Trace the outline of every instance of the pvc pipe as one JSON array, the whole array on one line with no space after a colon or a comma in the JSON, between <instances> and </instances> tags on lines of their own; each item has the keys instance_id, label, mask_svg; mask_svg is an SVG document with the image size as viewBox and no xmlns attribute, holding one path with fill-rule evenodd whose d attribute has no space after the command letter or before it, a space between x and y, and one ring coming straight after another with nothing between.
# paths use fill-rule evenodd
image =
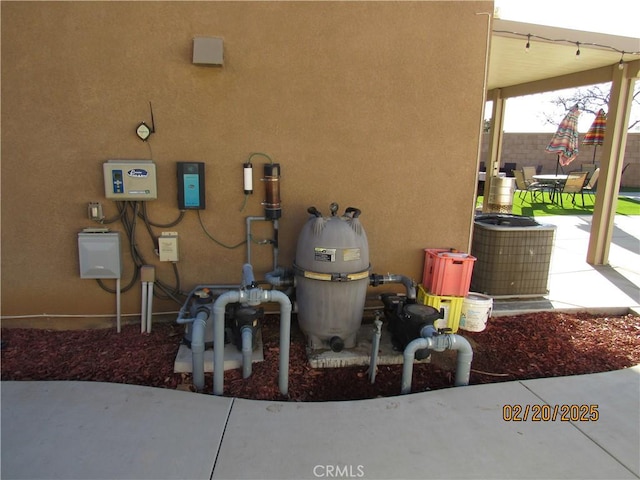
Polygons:
<instances>
[{"instance_id":1,"label":"pvc pipe","mask_svg":"<svg viewBox=\"0 0 640 480\"><path fill-rule=\"evenodd\" d=\"M147 287L148 291L146 297L147 297L146 314L146 329L147 333L151 333L152 327L152 312L153 294L154 282L148 282Z\"/></svg>"},{"instance_id":2,"label":"pvc pipe","mask_svg":"<svg viewBox=\"0 0 640 480\"><path fill-rule=\"evenodd\" d=\"M192 326L192 337L191 341L192 359L192 377L194 386L198 392L204 388L204 361L205 343L204 339L205 335L206 321L209 315L209 311L205 309L201 309L197 313Z\"/></svg>"},{"instance_id":3,"label":"pvc pipe","mask_svg":"<svg viewBox=\"0 0 640 480\"><path fill-rule=\"evenodd\" d=\"M116 278L116 313L117 319L116 317L117 325L117 333L121 333L121 291L120 282L121 284L120 278Z\"/></svg>"},{"instance_id":4,"label":"pvc pipe","mask_svg":"<svg viewBox=\"0 0 640 480\"><path fill-rule=\"evenodd\" d=\"M213 305L214 348L213 395L223 395L224 391L224 317L226 305L230 303L242 302L255 305L265 302L278 302L280 306L280 336L279 381L280 392L284 395L288 394L289 347L290 340L291 301L285 294L277 290L264 290L258 288L250 290L228 291L217 298Z\"/></svg>"},{"instance_id":5,"label":"pvc pipe","mask_svg":"<svg viewBox=\"0 0 640 480\"><path fill-rule=\"evenodd\" d=\"M372 274L370 277L370 285L377 286L381 284L392 283L400 283L404 285L406 292L407 298L414 300L416 299L416 290L414 282L410 278L403 275L395 274L385 274L387 275Z\"/></svg>"},{"instance_id":6,"label":"pvc pipe","mask_svg":"<svg viewBox=\"0 0 640 480\"><path fill-rule=\"evenodd\" d=\"M242 288L251 288L255 287L255 278L252 265L247 263L242 266Z\"/></svg>"},{"instance_id":7,"label":"pvc pipe","mask_svg":"<svg viewBox=\"0 0 640 480\"><path fill-rule=\"evenodd\" d=\"M275 271L278 267L279 247L279 222L277 218L272 221L273 227L273 231L274 235L273 240L273 268Z\"/></svg>"},{"instance_id":8,"label":"pvc pipe","mask_svg":"<svg viewBox=\"0 0 640 480\"><path fill-rule=\"evenodd\" d=\"M403 364L401 390L401 394L405 394L410 393L412 379L413 363L416 351L425 348L436 351L443 351L448 349L457 351L456 373L454 383L455 386L465 386L469 384L470 371L473 355L473 351L469 342L462 336L455 334L449 334L429 336L436 330L431 326L422 329L420 337L410 342L405 349L403 355Z\"/></svg>"},{"instance_id":9,"label":"pvc pipe","mask_svg":"<svg viewBox=\"0 0 640 480\"><path fill-rule=\"evenodd\" d=\"M141 333L146 333L147 313L147 282L142 282L142 290L141 313Z\"/></svg>"},{"instance_id":10,"label":"pvc pipe","mask_svg":"<svg viewBox=\"0 0 640 480\"><path fill-rule=\"evenodd\" d=\"M374 322L374 334L372 342L372 349L370 358L369 375L370 380L371 384L374 384L376 375L377 365L378 352L380 343L381 333L382 321L377 317Z\"/></svg>"},{"instance_id":11,"label":"pvc pipe","mask_svg":"<svg viewBox=\"0 0 640 480\"><path fill-rule=\"evenodd\" d=\"M411 389L413 366L416 351L429 347L429 343L427 339L421 337L413 340L406 346L403 355L403 363L401 387L401 394L405 394L410 393Z\"/></svg>"},{"instance_id":12,"label":"pvc pipe","mask_svg":"<svg viewBox=\"0 0 640 480\"><path fill-rule=\"evenodd\" d=\"M469 382L471 367L473 356L473 351L471 346L467 339L459 335L452 334L450 339L452 343L449 349L456 350L457 354L456 374L454 382L454 386L467 386Z\"/></svg>"},{"instance_id":13,"label":"pvc pipe","mask_svg":"<svg viewBox=\"0 0 640 480\"><path fill-rule=\"evenodd\" d=\"M214 395L222 395L224 390L224 317L226 304L239 302L241 297L241 291L228 291L217 298L213 305L213 339L214 343L213 362L213 391Z\"/></svg>"},{"instance_id":14,"label":"pvc pipe","mask_svg":"<svg viewBox=\"0 0 640 480\"><path fill-rule=\"evenodd\" d=\"M265 280L271 285L275 287L288 287L293 286L294 282L294 277L291 271L287 272L287 270L282 267L277 267L271 272L267 272L265 275Z\"/></svg>"},{"instance_id":15,"label":"pvc pipe","mask_svg":"<svg viewBox=\"0 0 640 480\"><path fill-rule=\"evenodd\" d=\"M279 384L280 392L284 395L288 395L289 350L290 346L290 338L291 316L292 307L290 298L282 292L277 290L266 291L268 301L276 302L280 304L280 333Z\"/></svg>"},{"instance_id":16,"label":"pvc pipe","mask_svg":"<svg viewBox=\"0 0 640 480\"><path fill-rule=\"evenodd\" d=\"M243 369L242 367L243 378L247 378L251 376L252 370L252 355L253 331L250 326L244 326L241 328L242 348L242 355Z\"/></svg>"}]
</instances>

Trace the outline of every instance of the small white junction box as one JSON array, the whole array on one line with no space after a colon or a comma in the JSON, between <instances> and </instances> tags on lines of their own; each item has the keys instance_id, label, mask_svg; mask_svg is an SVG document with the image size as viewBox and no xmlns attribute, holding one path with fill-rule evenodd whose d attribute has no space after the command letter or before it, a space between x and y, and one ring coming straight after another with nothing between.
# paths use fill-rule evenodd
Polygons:
<instances>
[{"instance_id":1,"label":"small white junction box","mask_svg":"<svg viewBox=\"0 0 640 480\"><path fill-rule=\"evenodd\" d=\"M162 232L161 236L158 239L158 243L159 257L160 261L174 262L178 262L178 236L177 232Z\"/></svg>"},{"instance_id":2,"label":"small white junction box","mask_svg":"<svg viewBox=\"0 0 640 480\"><path fill-rule=\"evenodd\" d=\"M142 201L153 200L157 198L156 166L154 162L150 160L109 160L103 164L105 192L105 197L109 199L125 201Z\"/></svg>"}]
</instances>

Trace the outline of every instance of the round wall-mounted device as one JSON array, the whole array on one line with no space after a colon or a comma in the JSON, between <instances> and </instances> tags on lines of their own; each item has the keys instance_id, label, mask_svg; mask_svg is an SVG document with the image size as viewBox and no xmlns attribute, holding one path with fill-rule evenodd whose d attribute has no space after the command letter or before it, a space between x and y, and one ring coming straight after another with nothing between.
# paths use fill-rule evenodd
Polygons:
<instances>
[{"instance_id":1,"label":"round wall-mounted device","mask_svg":"<svg viewBox=\"0 0 640 480\"><path fill-rule=\"evenodd\" d=\"M145 122L141 122L137 127L136 129L136 133L137 135L142 141L146 141L149 137L151 135L152 131L146 124Z\"/></svg>"}]
</instances>

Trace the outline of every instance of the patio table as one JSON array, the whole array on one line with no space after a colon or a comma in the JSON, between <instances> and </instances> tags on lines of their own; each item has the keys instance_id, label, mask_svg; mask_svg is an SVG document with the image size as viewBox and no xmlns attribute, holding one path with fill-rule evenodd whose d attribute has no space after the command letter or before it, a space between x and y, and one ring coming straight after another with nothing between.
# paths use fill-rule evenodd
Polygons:
<instances>
[{"instance_id":1,"label":"patio table","mask_svg":"<svg viewBox=\"0 0 640 480\"><path fill-rule=\"evenodd\" d=\"M532 177L538 183L548 187L550 191L550 198L552 203L554 202L554 198L556 193L560 193L564 184L568 178L568 174L539 174Z\"/></svg>"}]
</instances>

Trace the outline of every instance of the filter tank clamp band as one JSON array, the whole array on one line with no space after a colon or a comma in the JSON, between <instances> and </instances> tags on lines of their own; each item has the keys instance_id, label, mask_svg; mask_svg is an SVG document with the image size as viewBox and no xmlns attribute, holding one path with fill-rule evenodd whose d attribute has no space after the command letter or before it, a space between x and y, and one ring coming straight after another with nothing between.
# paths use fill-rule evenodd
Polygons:
<instances>
[{"instance_id":1,"label":"filter tank clamp band","mask_svg":"<svg viewBox=\"0 0 640 480\"><path fill-rule=\"evenodd\" d=\"M337 282L355 281L369 278L369 274L370 264L367 270L361 272L351 273L322 273L304 270L294 264L293 269L295 274L307 278L315 280Z\"/></svg>"}]
</instances>

